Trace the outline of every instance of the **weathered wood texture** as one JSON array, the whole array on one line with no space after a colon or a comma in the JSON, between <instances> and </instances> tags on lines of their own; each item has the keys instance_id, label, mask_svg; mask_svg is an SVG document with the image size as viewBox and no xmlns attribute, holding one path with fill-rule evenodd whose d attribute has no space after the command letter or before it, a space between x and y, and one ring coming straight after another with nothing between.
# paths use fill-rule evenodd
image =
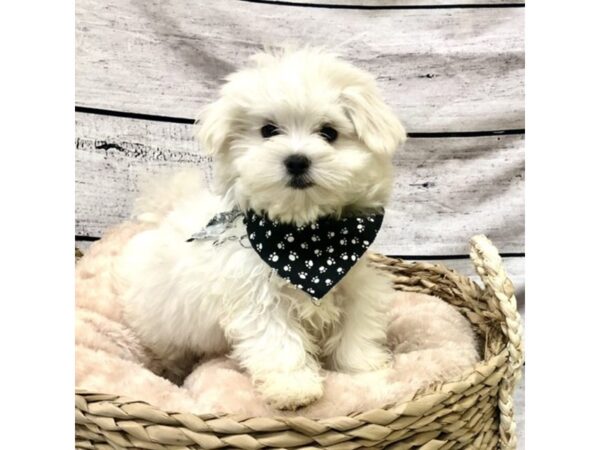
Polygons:
<instances>
[{"instance_id":1,"label":"weathered wood texture","mask_svg":"<svg viewBox=\"0 0 600 450\"><path fill-rule=\"evenodd\" d=\"M461 8L455 9L373 10L317 8L216 0L156 0L144 2L132 0L78 0L76 8L76 101L78 105L140 113L193 118L202 106L213 100L224 76L241 66L248 57L266 44L310 44L324 46L375 75L387 100L412 132L426 132L519 129L524 127L524 43L523 34L524 8Z\"/></svg>"},{"instance_id":2,"label":"weathered wood texture","mask_svg":"<svg viewBox=\"0 0 600 450\"><path fill-rule=\"evenodd\" d=\"M410 139L395 158L396 172L392 201L375 249L385 254L400 255L449 255L467 253L467 241L473 234L486 233L503 252L521 252L523 248L523 197L524 151L522 135L508 135L464 138ZM76 118L76 233L83 236L100 236L110 226L128 217L141 179L150 175L180 168L196 166L209 180L211 176L211 162L201 155L192 135L192 126L186 125L77 113Z\"/></svg>"}]
</instances>

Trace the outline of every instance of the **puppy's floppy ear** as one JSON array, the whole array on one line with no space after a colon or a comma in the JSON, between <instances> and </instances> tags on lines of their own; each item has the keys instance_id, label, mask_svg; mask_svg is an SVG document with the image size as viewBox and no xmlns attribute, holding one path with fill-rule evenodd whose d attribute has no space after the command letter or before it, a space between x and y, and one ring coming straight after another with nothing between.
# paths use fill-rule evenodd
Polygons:
<instances>
[{"instance_id":1,"label":"puppy's floppy ear","mask_svg":"<svg viewBox=\"0 0 600 450\"><path fill-rule=\"evenodd\" d=\"M391 156L399 145L406 141L406 131L391 109L381 99L375 87L368 84L349 86L342 91L341 98L347 114L353 123L359 139L369 148L373 151Z\"/></svg>"},{"instance_id":2,"label":"puppy's floppy ear","mask_svg":"<svg viewBox=\"0 0 600 450\"><path fill-rule=\"evenodd\" d=\"M234 117L233 108L225 98L222 98L204 108L197 119L197 130L196 135L201 145L201 150L208 155L214 155L222 151L227 147L233 124Z\"/></svg>"}]
</instances>

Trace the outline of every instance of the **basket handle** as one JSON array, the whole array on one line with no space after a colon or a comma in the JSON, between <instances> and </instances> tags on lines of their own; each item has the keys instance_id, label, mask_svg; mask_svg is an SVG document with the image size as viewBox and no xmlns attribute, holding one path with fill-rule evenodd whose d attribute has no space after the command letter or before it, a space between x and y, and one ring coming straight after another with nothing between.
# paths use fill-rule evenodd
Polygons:
<instances>
[{"instance_id":1,"label":"basket handle","mask_svg":"<svg viewBox=\"0 0 600 450\"><path fill-rule=\"evenodd\" d=\"M489 307L502 318L501 325L502 331L508 341L509 360L511 372L509 376L521 368L523 361L522 328L521 318L517 308L517 304L514 291L514 287L503 266L502 261L497 249L485 235L476 235L470 239L471 249L470 256L477 272L484 284L488 297Z\"/></svg>"},{"instance_id":2,"label":"basket handle","mask_svg":"<svg viewBox=\"0 0 600 450\"><path fill-rule=\"evenodd\" d=\"M470 256L477 272L484 284L490 309L501 317L500 325L503 333L507 339L508 361L508 370L500 385L499 400L499 407L501 411L500 436L501 445L503 449L516 449L517 442L516 425L514 418L512 397L515 386L520 377L524 359L522 337L522 325L514 292L514 287L505 271L498 251L489 239L483 235L476 235L470 239L471 249Z\"/></svg>"}]
</instances>

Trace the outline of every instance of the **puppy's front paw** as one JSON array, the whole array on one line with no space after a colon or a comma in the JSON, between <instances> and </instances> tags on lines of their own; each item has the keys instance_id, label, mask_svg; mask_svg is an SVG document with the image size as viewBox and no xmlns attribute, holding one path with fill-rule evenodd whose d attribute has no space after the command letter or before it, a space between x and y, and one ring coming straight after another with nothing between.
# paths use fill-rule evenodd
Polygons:
<instances>
[{"instance_id":1,"label":"puppy's front paw","mask_svg":"<svg viewBox=\"0 0 600 450\"><path fill-rule=\"evenodd\" d=\"M265 377L259 385L259 389L269 404L277 409L288 410L293 410L309 404L319 399L323 394L323 381L320 375L315 370L305 369L291 372L275 372Z\"/></svg>"}]
</instances>

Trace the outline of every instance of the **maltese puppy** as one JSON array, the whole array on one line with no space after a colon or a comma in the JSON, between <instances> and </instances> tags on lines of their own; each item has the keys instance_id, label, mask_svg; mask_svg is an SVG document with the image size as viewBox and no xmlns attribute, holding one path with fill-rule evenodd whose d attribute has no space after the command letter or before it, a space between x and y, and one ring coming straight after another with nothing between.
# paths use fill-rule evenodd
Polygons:
<instances>
[{"instance_id":1,"label":"maltese puppy","mask_svg":"<svg viewBox=\"0 0 600 450\"><path fill-rule=\"evenodd\" d=\"M402 125L382 100L371 75L322 51L308 49L255 55L252 65L229 76L218 100L206 108L201 117L198 135L202 149L214 161L214 186L206 189L191 175L181 175L171 183L156 185L153 193L137 202L135 220L143 228L125 244L114 270L122 289L121 299L126 322L164 366L177 373L191 357L228 353L250 374L257 389L272 406L292 410L317 400L324 393L320 366L343 372L371 371L384 367L392 360L386 346L388 304L394 293L389 280L366 262L365 253L378 230L392 186L392 155L406 135Z\"/></svg>"}]
</instances>

